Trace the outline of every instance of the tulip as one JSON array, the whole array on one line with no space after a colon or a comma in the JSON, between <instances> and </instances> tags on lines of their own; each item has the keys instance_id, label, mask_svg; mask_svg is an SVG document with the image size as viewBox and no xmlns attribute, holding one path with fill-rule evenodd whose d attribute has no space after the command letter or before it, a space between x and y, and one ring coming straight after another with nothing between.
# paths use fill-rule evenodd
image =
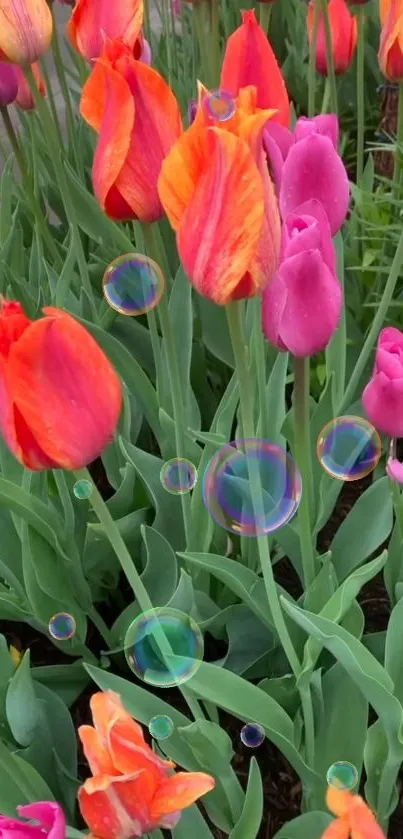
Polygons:
<instances>
[{"instance_id":1,"label":"tulip","mask_svg":"<svg viewBox=\"0 0 403 839\"><path fill-rule=\"evenodd\" d=\"M25 819L34 820L40 823L37 826L11 818L0 815L0 835L1 839L46 839L65 839L66 835L66 827L65 818L62 809L58 803L47 801L41 801L30 804L17 807L17 812Z\"/></svg>"},{"instance_id":2,"label":"tulip","mask_svg":"<svg viewBox=\"0 0 403 839\"><path fill-rule=\"evenodd\" d=\"M332 49L335 73L339 75L345 73L352 62L357 42L357 23L356 18L352 16L344 0L329 0L328 7L329 20L331 29ZM323 75L327 75L326 44L323 14L320 14L316 46L316 70ZM309 41L311 42L313 36L314 18L314 8L312 0L308 7L307 24Z\"/></svg>"},{"instance_id":3,"label":"tulip","mask_svg":"<svg viewBox=\"0 0 403 839\"><path fill-rule=\"evenodd\" d=\"M178 250L185 272L198 292L220 305L225 305L232 300L254 296L262 290L272 277L277 266L280 246L280 225L278 209L273 186L268 173L262 140L263 130L272 112L256 110L256 91L253 87L241 90L234 107L232 118L212 125L206 105L210 100L210 94L201 87L198 108L195 120L179 139L164 162L158 184L159 195L170 222L176 233Z\"/></svg>"},{"instance_id":4,"label":"tulip","mask_svg":"<svg viewBox=\"0 0 403 839\"><path fill-rule=\"evenodd\" d=\"M215 782L211 776L198 772L180 772L172 774L173 763L158 756L145 741L141 727L126 711L116 693L109 691L93 695L90 702L94 726L82 725L78 731L92 775L79 790L78 796L81 813L92 834L100 839L127 839L140 836L159 827L172 829L178 823L183 809L214 788Z\"/></svg>"},{"instance_id":5,"label":"tulip","mask_svg":"<svg viewBox=\"0 0 403 839\"><path fill-rule=\"evenodd\" d=\"M0 315L0 383L1 387L0 428L6 443L17 459L26 467L35 471L51 468L78 469L94 460L111 440L118 421L121 405L121 387L119 379L107 358L88 332L66 312L50 307L43 309L45 316L35 322L28 319L19 303L2 300Z\"/></svg>"},{"instance_id":6,"label":"tulip","mask_svg":"<svg viewBox=\"0 0 403 839\"><path fill-rule=\"evenodd\" d=\"M17 65L16 69L18 84L18 90L15 102L22 110L31 110L35 108L35 102L30 88L23 72ZM44 97L46 94L46 85L38 65L37 64L33 64L31 69L38 88L39 93Z\"/></svg>"},{"instance_id":7,"label":"tulip","mask_svg":"<svg viewBox=\"0 0 403 839\"><path fill-rule=\"evenodd\" d=\"M67 27L67 32L72 44L79 53L89 61L99 57L103 52L106 40L122 39L132 52L138 40L143 22L143 0L77 0Z\"/></svg>"},{"instance_id":8,"label":"tulip","mask_svg":"<svg viewBox=\"0 0 403 839\"><path fill-rule=\"evenodd\" d=\"M328 787L326 799L327 807L337 818L327 827L322 835L321 839L349 839L350 835L354 839L385 839L385 836L369 807L361 797L349 791L340 790L334 787Z\"/></svg>"},{"instance_id":9,"label":"tulip","mask_svg":"<svg viewBox=\"0 0 403 839\"><path fill-rule=\"evenodd\" d=\"M80 110L83 117L99 135L93 166L93 184L95 194L102 208L109 217L119 220L138 219L143 222L154 222L164 214L157 190L157 182L163 160L182 131L182 125L178 103L168 85L157 71L133 58L128 47L120 41L107 43L102 58L97 61L92 72L83 89Z\"/></svg>"},{"instance_id":10,"label":"tulip","mask_svg":"<svg viewBox=\"0 0 403 839\"><path fill-rule=\"evenodd\" d=\"M307 133L305 137L294 144L290 150L283 167L280 194L280 207L282 218L286 217L300 205L313 198L317 200L323 205L329 220L332 235L336 234L342 225L347 215L349 202L349 185L347 173L342 160L339 156L330 137L319 133ZM301 128L301 121L296 133L297 137L299 129L304 135L310 122L315 122L307 120Z\"/></svg>"},{"instance_id":11,"label":"tulip","mask_svg":"<svg viewBox=\"0 0 403 839\"><path fill-rule=\"evenodd\" d=\"M280 265L272 281L263 292L262 303L262 315L263 329L269 341L281 350L290 352L297 357L308 357L323 350L329 342L338 325L342 307L342 290L336 275L335 256L328 219L325 210L318 201L310 200L289 215L284 222Z\"/></svg>"},{"instance_id":12,"label":"tulip","mask_svg":"<svg viewBox=\"0 0 403 839\"><path fill-rule=\"evenodd\" d=\"M382 27L380 47L378 56L381 70L383 74L389 81L396 82L403 82L403 8L401 0L380 0L380 14Z\"/></svg>"},{"instance_id":13,"label":"tulip","mask_svg":"<svg viewBox=\"0 0 403 839\"><path fill-rule=\"evenodd\" d=\"M386 466L386 472L389 478L395 481L400 484L403 484L403 463L397 459L389 456Z\"/></svg>"},{"instance_id":14,"label":"tulip","mask_svg":"<svg viewBox=\"0 0 403 839\"><path fill-rule=\"evenodd\" d=\"M18 93L18 80L15 66L5 62L0 62L0 106L5 107L13 103Z\"/></svg>"},{"instance_id":15,"label":"tulip","mask_svg":"<svg viewBox=\"0 0 403 839\"><path fill-rule=\"evenodd\" d=\"M269 42L263 30L257 22L254 10L242 12L242 25L228 38L222 68L220 85L222 90L228 91L234 97L238 95L240 89L252 85L257 88L257 107L265 109L273 109L277 112L272 117L273 121L288 127L290 122L290 104L284 80L281 71Z\"/></svg>"},{"instance_id":16,"label":"tulip","mask_svg":"<svg viewBox=\"0 0 403 839\"><path fill-rule=\"evenodd\" d=\"M339 131L338 120L336 115L318 115L311 119L302 117L297 120L294 132L270 120L267 124L263 136L264 147L270 164L271 171L278 195L280 189L284 164L291 149L296 142L312 134L319 134L328 137L337 151L338 147Z\"/></svg>"},{"instance_id":17,"label":"tulip","mask_svg":"<svg viewBox=\"0 0 403 839\"><path fill-rule=\"evenodd\" d=\"M21 65L33 64L45 52L51 43L52 33L52 16L46 0L0 0L0 60L4 60Z\"/></svg>"},{"instance_id":18,"label":"tulip","mask_svg":"<svg viewBox=\"0 0 403 839\"><path fill-rule=\"evenodd\" d=\"M403 436L403 333L394 327L387 327L382 330L379 335L375 358L375 364L373 374L362 395L362 401L365 412L372 424L382 433L391 437L398 438Z\"/></svg>"}]
</instances>

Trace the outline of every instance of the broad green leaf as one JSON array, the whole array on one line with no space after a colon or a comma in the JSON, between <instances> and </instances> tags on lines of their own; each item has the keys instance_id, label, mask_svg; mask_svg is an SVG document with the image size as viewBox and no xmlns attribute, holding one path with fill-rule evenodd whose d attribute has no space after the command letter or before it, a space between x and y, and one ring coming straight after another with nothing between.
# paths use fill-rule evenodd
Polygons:
<instances>
[{"instance_id":1,"label":"broad green leaf","mask_svg":"<svg viewBox=\"0 0 403 839\"><path fill-rule=\"evenodd\" d=\"M403 543L400 538L400 529L396 521L388 546L388 558L384 570L384 580L390 602L394 606L398 600L397 587L401 582L403 578L403 566L402 562L403 554Z\"/></svg>"},{"instance_id":2,"label":"broad green leaf","mask_svg":"<svg viewBox=\"0 0 403 839\"><path fill-rule=\"evenodd\" d=\"M69 708L72 705L84 690L89 681L89 677L83 667L82 662L77 661L71 664L63 665L51 665L31 668L31 674L34 680L37 681L57 694Z\"/></svg>"},{"instance_id":3,"label":"broad green leaf","mask_svg":"<svg viewBox=\"0 0 403 839\"><path fill-rule=\"evenodd\" d=\"M13 675L9 685L6 697L6 711L8 723L15 741L21 746L27 746L31 743L40 720L40 713L36 697L34 685L30 671L30 652L27 650Z\"/></svg>"},{"instance_id":4,"label":"broad green leaf","mask_svg":"<svg viewBox=\"0 0 403 839\"><path fill-rule=\"evenodd\" d=\"M403 655L403 599L400 599L393 609L389 619L386 635L385 650L385 668L394 683L394 693L403 705L403 669L402 665Z\"/></svg>"},{"instance_id":5,"label":"broad green leaf","mask_svg":"<svg viewBox=\"0 0 403 839\"><path fill-rule=\"evenodd\" d=\"M20 756L11 753L0 739L0 755L1 775L0 796L0 812L4 815L15 818L17 806L26 803L31 803L37 801L54 801L52 792L36 770Z\"/></svg>"},{"instance_id":6,"label":"broad green leaf","mask_svg":"<svg viewBox=\"0 0 403 839\"><path fill-rule=\"evenodd\" d=\"M356 568L360 565L389 537L393 524L393 511L389 487L389 479L385 476L371 485L359 498L339 528L331 544L332 559L339 581L343 580ZM368 522L372 523L370 528Z\"/></svg>"},{"instance_id":7,"label":"broad green leaf","mask_svg":"<svg viewBox=\"0 0 403 839\"><path fill-rule=\"evenodd\" d=\"M203 343L211 353L231 368L235 368L233 353L225 311L223 307L215 304L204 296L198 296L196 306L201 319Z\"/></svg>"},{"instance_id":8,"label":"broad green leaf","mask_svg":"<svg viewBox=\"0 0 403 839\"><path fill-rule=\"evenodd\" d=\"M213 839L213 835L207 825L200 811L195 804L183 811L178 825L171 831L174 839L189 839L190 836L193 839Z\"/></svg>"},{"instance_id":9,"label":"broad green leaf","mask_svg":"<svg viewBox=\"0 0 403 839\"><path fill-rule=\"evenodd\" d=\"M319 811L306 813L289 822L285 825L275 834L274 839L309 839L320 839L325 830L333 820L333 817L327 813Z\"/></svg>"},{"instance_id":10,"label":"broad green leaf","mask_svg":"<svg viewBox=\"0 0 403 839\"><path fill-rule=\"evenodd\" d=\"M141 528L141 533L147 552L147 562L143 573L141 579L147 590L154 605L163 606L169 602L173 595L176 589L178 581L178 566L175 554L167 540L154 528L148 527L143 525Z\"/></svg>"},{"instance_id":11,"label":"broad green leaf","mask_svg":"<svg viewBox=\"0 0 403 839\"><path fill-rule=\"evenodd\" d=\"M284 438L281 433L281 429L283 425L286 413L285 398L285 384L288 367L288 353L278 353L269 376L266 392L266 397L267 403L270 407L268 421L269 439L278 445L284 446Z\"/></svg>"},{"instance_id":12,"label":"broad green leaf","mask_svg":"<svg viewBox=\"0 0 403 839\"><path fill-rule=\"evenodd\" d=\"M77 224L90 239L100 243L106 242L114 243L119 252L115 256L123 252L131 252L135 249L132 242L126 235L122 226L111 221L102 210L98 202L88 191L68 163L64 163L71 198L74 205L74 211Z\"/></svg>"},{"instance_id":13,"label":"broad green leaf","mask_svg":"<svg viewBox=\"0 0 403 839\"><path fill-rule=\"evenodd\" d=\"M264 798L263 800L263 787L262 780L258 764L255 758L252 758L250 764L247 788L242 813L239 820L229 835L229 839L256 839L262 823Z\"/></svg>"},{"instance_id":14,"label":"broad green leaf","mask_svg":"<svg viewBox=\"0 0 403 839\"><path fill-rule=\"evenodd\" d=\"M335 592L338 586L337 578L332 561L332 555L330 551L321 558L322 568L307 591L304 598L304 608L318 614L327 603Z\"/></svg>"},{"instance_id":15,"label":"broad green leaf","mask_svg":"<svg viewBox=\"0 0 403 839\"><path fill-rule=\"evenodd\" d=\"M27 522L60 554L64 553L57 534L63 533L62 522L59 516L40 500L20 487L7 480L0 478L0 507L4 505Z\"/></svg>"}]
</instances>

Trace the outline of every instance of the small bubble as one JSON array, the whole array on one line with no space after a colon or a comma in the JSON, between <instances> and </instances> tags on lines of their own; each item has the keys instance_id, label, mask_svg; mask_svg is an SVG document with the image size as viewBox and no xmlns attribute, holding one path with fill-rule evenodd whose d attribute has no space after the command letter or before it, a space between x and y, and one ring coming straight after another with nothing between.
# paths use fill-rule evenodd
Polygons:
<instances>
[{"instance_id":1,"label":"small bubble","mask_svg":"<svg viewBox=\"0 0 403 839\"><path fill-rule=\"evenodd\" d=\"M164 291L164 276L159 266L154 261L143 255L132 253L118 257L106 269L103 279L103 293L108 303L115 311L128 316L139 316L153 309L158 303Z\"/></svg>"},{"instance_id":2,"label":"small bubble","mask_svg":"<svg viewBox=\"0 0 403 839\"><path fill-rule=\"evenodd\" d=\"M358 772L355 766L351 763L347 761L338 761L330 766L327 772L326 778L328 785L340 790L349 791L358 785Z\"/></svg>"},{"instance_id":3,"label":"small bubble","mask_svg":"<svg viewBox=\"0 0 403 839\"><path fill-rule=\"evenodd\" d=\"M243 725L240 735L242 743L249 748L256 748L260 746L263 742L265 738L265 733L264 729L261 725L257 723Z\"/></svg>"},{"instance_id":4,"label":"small bubble","mask_svg":"<svg viewBox=\"0 0 403 839\"><path fill-rule=\"evenodd\" d=\"M229 93L219 90L215 90L206 95L203 100L203 109L206 116L209 121L222 123L227 121L233 117L236 111L236 101Z\"/></svg>"},{"instance_id":5,"label":"small bubble","mask_svg":"<svg viewBox=\"0 0 403 839\"><path fill-rule=\"evenodd\" d=\"M76 622L73 616L66 612L61 612L52 616L48 625L49 633L54 640L62 641L69 640L75 634L76 628Z\"/></svg>"},{"instance_id":6,"label":"small bubble","mask_svg":"<svg viewBox=\"0 0 403 839\"><path fill-rule=\"evenodd\" d=\"M167 491L172 494L185 494L193 489L197 481L197 471L195 466L188 460L184 458L175 458L166 462L163 466L160 473L160 479L162 484Z\"/></svg>"},{"instance_id":7,"label":"small bubble","mask_svg":"<svg viewBox=\"0 0 403 839\"><path fill-rule=\"evenodd\" d=\"M149 724L149 732L152 737L159 740L166 739L171 736L174 730L174 725L172 720L169 716L165 715L157 715L152 718Z\"/></svg>"},{"instance_id":8,"label":"small bubble","mask_svg":"<svg viewBox=\"0 0 403 839\"><path fill-rule=\"evenodd\" d=\"M323 428L318 437L317 444L317 458L327 473L335 478L345 481L352 481L359 480L372 472L378 463L382 452L382 445L381 440L375 428L365 419L355 416L343 416L334 419Z\"/></svg>"},{"instance_id":9,"label":"small bubble","mask_svg":"<svg viewBox=\"0 0 403 839\"><path fill-rule=\"evenodd\" d=\"M76 498L80 500L84 500L88 499L91 495L93 490L93 485L88 479L83 479L76 482L73 487L73 492Z\"/></svg>"}]
</instances>

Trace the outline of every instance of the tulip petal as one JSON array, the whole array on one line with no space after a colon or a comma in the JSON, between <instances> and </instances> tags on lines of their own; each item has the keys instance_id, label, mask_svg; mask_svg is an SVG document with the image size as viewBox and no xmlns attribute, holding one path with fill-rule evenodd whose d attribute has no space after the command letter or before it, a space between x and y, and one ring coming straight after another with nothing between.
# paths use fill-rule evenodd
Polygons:
<instances>
[{"instance_id":1,"label":"tulip petal","mask_svg":"<svg viewBox=\"0 0 403 839\"><path fill-rule=\"evenodd\" d=\"M0 816L0 835L9 839L44 839L44 833L41 827L23 823L11 818Z\"/></svg>"},{"instance_id":2,"label":"tulip petal","mask_svg":"<svg viewBox=\"0 0 403 839\"><path fill-rule=\"evenodd\" d=\"M302 117L297 120L295 128L295 139L297 142L312 134L319 134L327 137L331 140L336 151L338 150L339 134L339 124L337 116L333 114L325 114L310 118Z\"/></svg>"},{"instance_id":3,"label":"tulip petal","mask_svg":"<svg viewBox=\"0 0 403 839\"><path fill-rule=\"evenodd\" d=\"M364 800L358 796L354 796L353 804L349 812L349 824L352 839L385 839L385 835L381 828L378 824L374 815Z\"/></svg>"},{"instance_id":4,"label":"tulip petal","mask_svg":"<svg viewBox=\"0 0 403 839\"><path fill-rule=\"evenodd\" d=\"M379 55L379 61L383 74L392 81L403 81L403 10L399 0L389 0L389 8L381 8L381 19L384 18L382 26Z\"/></svg>"},{"instance_id":5,"label":"tulip petal","mask_svg":"<svg viewBox=\"0 0 403 839\"><path fill-rule=\"evenodd\" d=\"M140 837L143 833L143 825L138 819L131 816L120 801L117 790L119 784L133 784L133 779L119 778L112 782L109 776L101 775L94 778L88 779L78 791L78 800L81 813L92 834L99 839L129 839L129 837Z\"/></svg>"},{"instance_id":6,"label":"tulip petal","mask_svg":"<svg viewBox=\"0 0 403 839\"><path fill-rule=\"evenodd\" d=\"M56 309L48 308L43 311L50 316L32 323L17 342L11 346L8 362L9 377L13 384L13 399L23 418L41 449L62 468L73 469L79 468L95 459L112 438L119 416L121 405L121 387L119 379L107 358L88 332L69 315Z\"/></svg>"},{"instance_id":7,"label":"tulip petal","mask_svg":"<svg viewBox=\"0 0 403 839\"><path fill-rule=\"evenodd\" d=\"M315 199L311 199L300 206L286 218L283 228L282 257L286 258L294 255L303 250L319 249L326 264L332 273L336 274L336 256L327 215L322 205Z\"/></svg>"},{"instance_id":8,"label":"tulip petal","mask_svg":"<svg viewBox=\"0 0 403 839\"><path fill-rule=\"evenodd\" d=\"M399 484L403 484L403 463L395 458L389 457L386 466L386 472L389 478L399 483Z\"/></svg>"},{"instance_id":9,"label":"tulip petal","mask_svg":"<svg viewBox=\"0 0 403 839\"><path fill-rule=\"evenodd\" d=\"M82 744L84 753L93 775L105 774L112 776L119 773L114 766L108 751L99 732L89 725L83 725L78 728L78 734Z\"/></svg>"},{"instance_id":10,"label":"tulip petal","mask_svg":"<svg viewBox=\"0 0 403 839\"><path fill-rule=\"evenodd\" d=\"M161 216L162 210L156 186L163 161L182 131L182 123L178 104L174 95L164 79L152 68L141 62L129 59L122 59L119 63L120 72L124 75L135 104L134 130L132 131L129 150L125 163L118 176L115 185L119 192L138 218L144 222L153 222Z\"/></svg>"},{"instance_id":11,"label":"tulip petal","mask_svg":"<svg viewBox=\"0 0 403 839\"><path fill-rule=\"evenodd\" d=\"M130 719L111 722L108 732L108 747L114 766L123 774L129 774L139 770L145 769L149 775L156 779L162 776L176 764L161 758L147 745L143 738L139 738L133 728L134 721Z\"/></svg>"},{"instance_id":12,"label":"tulip petal","mask_svg":"<svg viewBox=\"0 0 403 839\"><path fill-rule=\"evenodd\" d=\"M18 89L18 82L16 70L16 66L4 62L0 62L0 106L7 106L13 103L17 95Z\"/></svg>"},{"instance_id":13,"label":"tulip petal","mask_svg":"<svg viewBox=\"0 0 403 839\"><path fill-rule=\"evenodd\" d=\"M35 101L32 93L22 69L20 67L16 67L17 78L18 82L18 90L15 102L22 110L33 110L35 107ZM31 68L38 90L41 96L45 96L46 92L46 85L38 64L34 63Z\"/></svg>"},{"instance_id":14,"label":"tulip petal","mask_svg":"<svg viewBox=\"0 0 403 839\"><path fill-rule=\"evenodd\" d=\"M0 7L0 59L6 58L12 63L24 65L33 63L46 51L50 44L52 36L52 15L45 0L2 0Z\"/></svg>"},{"instance_id":15,"label":"tulip petal","mask_svg":"<svg viewBox=\"0 0 403 839\"><path fill-rule=\"evenodd\" d=\"M140 33L143 21L143 0L89 0L77 0L67 27L68 35L73 45L81 55L90 60L98 58L104 48L105 36L111 39L122 38L132 50Z\"/></svg>"},{"instance_id":16,"label":"tulip petal","mask_svg":"<svg viewBox=\"0 0 403 839\"><path fill-rule=\"evenodd\" d=\"M383 328L379 334L378 341L378 346L379 346L387 342L392 342L390 343L395 344L401 348L403 348L403 333L398 329L394 327L387 327Z\"/></svg>"},{"instance_id":17,"label":"tulip petal","mask_svg":"<svg viewBox=\"0 0 403 839\"><path fill-rule=\"evenodd\" d=\"M403 437L403 414L402 410L403 400L403 378L392 380L388 379L383 372L373 376L365 388L362 395L362 402L366 415L374 426L382 433L391 437Z\"/></svg>"},{"instance_id":18,"label":"tulip petal","mask_svg":"<svg viewBox=\"0 0 403 839\"><path fill-rule=\"evenodd\" d=\"M126 710L119 695L113 691L99 691L92 695L90 702L90 707L94 724L102 739L106 742L111 726L118 721L124 721L130 726L131 730L130 736L134 741L141 744L145 742L143 732L141 727L131 716Z\"/></svg>"},{"instance_id":19,"label":"tulip petal","mask_svg":"<svg viewBox=\"0 0 403 839\"><path fill-rule=\"evenodd\" d=\"M326 804L329 810L335 815L339 817L344 817L348 815L352 804L353 796L353 792L339 789L335 786L329 785L326 794Z\"/></svg>"},{"instance_id":20,"label":"tulip petal","mask_svg":"<svg viewBox=\"0 0 403 839\"><path fill-rule=\"evenodd\" d=\"M17 809L18 813L25 818L37 820L48 830L48 835L49 839L65 839L66 827L66 823L63 811L60 805L54 802L43 802L39 801L31 804L20 806Z\"/></svg>"},{"instance_id":21,"label":"tulip petal","mask_svg":"<svg viewBox=\"0 0 403 839\"><path fill-rule=\"evenodd\" d=\"M332 821L322 834L321 839L349 839L350 832L348 822L340 818L336 818L333 822Z\"/></svg>"},{"instance_id":22,"label":"tulip petal","mask_svg":"<svg viewBox=\"0 0 403 839\"><path fill-rule=\"evenodd\" d=\"M342 225L348 212L349 196L349 186L347 174L343 162L335 150L330 139L320 135L312 134L294 145L291 149L283 168L282 181L280 193L280 207L283 219L300 205L313 198L318 200L323 206L328 217L332 234L336 234Z\"/></svg>"},{"instance_id":23,"label":"tulip petal","mask_svg":"<svg viewBox=\"0 0 403 839\"><path fill-rule=\"evenodd\" d=\"M220 129L209 129L212 147L208 165L199 180L196 189L184 215L177 236L178 248L184 269L198 291L221 305L227 303L253 262L262 231L264 216L264 199L262 179L249 147L245 141Z\"/></svg>"},{"instance_id":24,"label":"tulip petal","mask_svg":"<svg viewBox=\"0 0 403 839\"><path fill-rule=\"evenodd\" d=\"M228 38L221 73L221 88L235 97L241 88L251 85L257 87L257 106L261 108L274 108L277 112L273 119L288 128L290 120L290 106L286 86L274 53L266 36L256 19L254 10L242 12L242 25Z\"/></svg>"},{"instance_id":25,"label":"tulip petal","mask_svg":"<svg viewBox=\"0 0 403 839\"><path fill-rule=\"evenodd\" d=\"M163 162L158 182L158 193L166 214L174 230L178 229L190 201L193 196L204 165L208 151L208 133L205 129L204 117L201 108L197 108L194 120L190 126L178 139Z\"/></svg>"},{"instance_id":26,"label":"tulip petal","mask_svg":"<svg viewBox=\"0 0 403 839\"><path fill-rule=\"evenodd\" d=\"M393 379L402 378L403 373L401 360L398 354L391 352L379 345L376 354L376 368L382 371L388 378Z\"/></svg>"},{"instance_id":27,"label":"tulip petal","mask_svg":"<svg viewBox=\"0 0 403 839\"><path fill-rule=\"evenodd\" d=\"M184 809L192 804L200 797L213 789L215 785L214 779L209 775L199 772L180 772L168 778L161 784L160 784L152 802L151 813L153 818L157 821L163 816L176 811Z\"/></svg>"}]
</instances>

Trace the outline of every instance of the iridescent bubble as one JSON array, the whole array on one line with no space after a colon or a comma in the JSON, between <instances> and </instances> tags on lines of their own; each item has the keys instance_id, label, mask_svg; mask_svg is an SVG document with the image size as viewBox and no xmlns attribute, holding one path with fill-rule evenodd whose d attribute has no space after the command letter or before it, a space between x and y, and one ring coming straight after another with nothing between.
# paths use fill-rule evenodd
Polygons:
<instances>
[{"instance_id":1,"label":"iridescent bubble","mask_svg":"<svg viewBox=\"0 0 403 839\"><path fill-rule=\"evenodd\" d=\"M168 607L161 607L140 614L129 627L124 640L124 647L127 663L136 676L149 684L163 688L181 684L191 679L199 667L203 657L204 649L203 635L195 622L189 615Z\"/></svg>"},{"instance_id":2,"label":"iridescent bubble","mask_svg":"<svg viewBox=\"0 0 403 839\"><path fill-rule=\"evenodd\" d=\"M264 729L261 725L257 723L243 725L240 735L242 743L249 748L256 748L260 746L263 742L265 738L265 733Z\"/></svg>"},{"instance_id":3,"label":"iridescent bubble","mask_svg":"<svg viewBox=\"0 0 403 839\"><path fill-rule=\"evenodd\" d=\"M175 458L166 462L161 469L160 476L161 482L165 489L172 494L185 494L194 488L197 481L197 471L195 466L188 460L184 458Z\"/></svg>"},{"instance_id":4,"label":"iridescent bubble","mask_svg":"<svg viewBox=\"0 0 403 839\"><path fill-rule=\"evenodd\" d=\"M54 640L62 641L69 640L75 634L76 628L76 622L73 616L66 612L61 612L52 616L48 625L49 633Z\"/></svg>"},{"instance_id":5,"label":"iridescent bubble","mask_svg":"<svg viewBox=\"0 0 403 839\"><path fill-rule=\"evenodd\" d=\"M206 95L203 100L203 110L209 121L218 122L225 122L232 118L236 111L236 100L228 93L221 90L215 90Z\"/></svg>"},{"instance_id":6,"label":"iridescent bubble","mask_svg":"<svg viewBox=\"0 0 403 839\"><path fill-rule=\"evenodd\" d=\"M91 495L93 488L93 484L88 479L83 479L76 482L73 487L73 492L76 498L80 500L88 499Z\"/></svg>"},{"instance_id":7,"label":"iridescent bubble","mask_svg":"<svg viewBox=\"0 0 403 839\"><path fill-rule=\"evenodd\" d=\"M327 772L326 778L328 785L340 790L349 791L358 785L358 772L356 767L351 763L347 761L338 761L331 765Z\"/></svg>"},{"instance_id":8,"label":"iridescent bubble","mask_svg":"<svg viewBox=\"0 0 403 839\"><path fill-rule=\"evenodd\" d=\"M137 316L148 312L157 305L164 291L164 276L159 266L154 261L143 255L133 253L120 256L111 263L106 270L103 279L103 293L109 305L115 310L124 315Z\"/></svg>"},{"instance_id":9,"label":"iridescent bubble","mask_svg":"<svg viewBox=\"0 0 403 839\"><path fill-rule=\"evenodd\" d=\"M229 531L244 536L260 536L274 531L284 526L295 514L299 505L301 494L301 477L298 469L291 456L282 448L266 440L251 438L229 443L219 449L208 464L203 479L203 496L204 502L212 518L221 526Z\"/></svg>"},{"instance_id":10,"label":"iridescent bubble","mask_svg":"<svg viewBox=\"0 0 403 839\"><path fill-rule=\"evenodd\" d=\"M174 725L172 719L167 715L157 715L152 718L149 724L149 732L153 738L161 740L170 737L174 730Z\"/></svg>"},{"instance_id":11,"label":"iridescent bubble","mask_svg":"<svg viewBox=\"0 0 403 839\"><path fill-rule=\"evenodd\" d=\"M382 444L378 433L371 423L361 417L353 416L342 416L334 419L323 428L318 437L317 444L317 456L325 471L333 477L345 481L353 481L361 479L374 470L380 458L382 451Z\"/></svg>"}]
</instances>

